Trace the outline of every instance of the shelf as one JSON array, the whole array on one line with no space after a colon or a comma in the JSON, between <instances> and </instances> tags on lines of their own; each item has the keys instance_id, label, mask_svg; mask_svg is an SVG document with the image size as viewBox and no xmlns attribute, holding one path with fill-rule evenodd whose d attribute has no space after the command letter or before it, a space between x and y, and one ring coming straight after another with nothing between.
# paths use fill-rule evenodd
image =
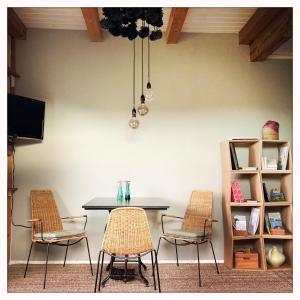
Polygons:
<instances>
[{"instance_id":1,"label":"shelf","mask_svg":"<svg viewBox=\"0 0 300 300\"><path fill-rule=\"evenodd\" d=\"M266 239L293 239L293 236L290 234L281 235L277 235L263 234L262 237Z\"/></svg>"},{"instance_id":2,"label":"shelf","mask_svg":"<svg viewBox=\"0 0 300 300\"><path fill-rule=\"evenodd\" d=\"M244 147L257 143L260 140L256 139L238 139L234 140L232 139L230 140L229 141L229 142L237 145L237 146Z\"/></svg>"},{"instance_id":3,"label":"shelf","mask_svg":"<svg viewBox=\"0 0 300 300\"><path fill-rule=\"evenodd\" d=\"M289 142L285 140L284 140L262 140L262 143L269 144L285 144Z\"/></svg>"},{"instance_id":4,"label":"shelf","mask_svg":"<svg viewBox=\"0 0 300 300\"><path fill-rule=\"evenodd\" d=\"M292 190L293 176L292 155L289 141L283 140L268 140L245 138L238 138L222 142L221 147L223 190L222 209L224 221L224 264L231 269L237 271L245 271L240 269L235 269L235 262L234 251L238 248L253 248L259 253L259 270L244 269L246 271L292 270L293 246L293 228L292 224L293 194ZM259 208L259 225L255 234L243 236L234 235L232 228L232 218L238 214L242 214L246 216L247 222L253 208ZM281 146L288 146L289 150L286 170L261 169L261 157L265 156L269 158L277 156ZM282 221L286 230L286 234L276 235L269 234L265 229L265 217L268 212L281 212ZM286 256L286 260L285 265L275 268L266 264L266 251L275 244ZM232 201L232 196L231 185L233 180L238 180L245 199L249 198L257 200L259 202L248 202L237 203ZM263 182L265 183L269 195L271 190L277 189L284 194L285 201L276 201L272 202L264 201ZM231 153L232 145L234 145L239 167L257 167L257 170L244 170L240 169L234 170L232 166L234 164Z\"/></svg>"},{"instance_id":5,"label":"shelf","mask_svg":"<svg viewBox=\"0 0 300 300\"><path fill-rule=\"evenodd\" d=\"M231 172L234 174L258 174L258 170L232 170Z\"/></svg>"},{"instance_id":6,"label":"shelf","mask_svg":"<svg viewBox=\"0 0 300 300\"><path fill-rule=\"evenodd\" d=\"M276 267L269 265L267 265L267 270L271 270L272 271L276 270L281 271L288 271L292 270L292 267L291 266L287 264L283 264L282 266Z\"/></svg>"},{"instance_id":7,"label":"shelf","mask_svg":"<svg viewBox=\"0 0 300 300\"><path fill-rule=\"evenodd\" d=\"M261 170L261 174L292 174L292 171L290 170Z\"/></svg>"},{"instance_id":8,"label":"shelf","mask_svg":"<svg viewBox=\"0 0 300 300\"><path fill-rule=\"evenodd\" d=\"M260 235L256 235L240 236L234 236L233 234L233 240L246 240L259 239L260 237Z\"/></svg>"},{"instance_id":9,"label":"shelf","mask_svg":"<svg viewBox=\"0 0 300 300\"><path fill-rule=\"evenodd\" d=\"M263 205L259 202L253 203L241 202L243 203L232 202L231 201L230 206L237 207L257 207Z\"/></svg>"},{"instance_id":10,"label":"shelf","mask_svg":"<svg viewBox=\"0 0 300 300\"><path fill-rule=\"evenodd\" d=\"M279 202L273 201L275 202L264 202L264 206L270 207L271 206L287 206L292 205L292 202L286 201L277 201Z\"/></svg>"}]
</instances>

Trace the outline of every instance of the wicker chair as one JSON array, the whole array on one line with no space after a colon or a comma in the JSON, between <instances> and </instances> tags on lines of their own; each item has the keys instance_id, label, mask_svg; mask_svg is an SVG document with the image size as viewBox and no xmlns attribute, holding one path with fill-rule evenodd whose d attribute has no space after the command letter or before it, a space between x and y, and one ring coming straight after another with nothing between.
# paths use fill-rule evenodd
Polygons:
<instances>
[{"instance_id":1,"label":"wicker chair","mask_svg":"<svg viewBox=\"0 0 300 300\"><path fill-rule=\"evenodd\" d=\"M112 275L113 264L116 259L124 261L125 269L123 274L121 275L124 282L128 280L127 265L129 261L137 261L139 274L148 287L148 281L143 276L141 270L142 260L141 262L141 257L149 253L151 254L152 266L152 273L154 284L154 289L156 290L155 268L156 269L158 288L159 292L161 291L157 258L157 254L154 247L146 214L143 209L135 207L124 207L120 208L117 208L111 211L104 236L101 248L99 252L94 292L96 292L98 277L99 273L99 278L98 291L100 291L100 286L105 286L105 284ZM108 269L109 273L107 277L102 281L102 277L104 254L108 254L111 258ZM100 275L99 272L100 257L102 253ZM153 254L155 255L153 260Z\"/></svg>"},{"instance_id":2,"label":"wicker chair","mask_svg":"<svg viewBox=\"0 0 300 300\"><path fill-rule=\"evenodd\" d=\"M179 267L178 256L178 251L177 246L196 245L197 249L198 266L199 286L202 286L201 279L199 249L199 245L205 243L209 242L210 244L214 259L217 273L219 273L218 265L217 264L213 246L211 239L212 237L212 223L218 221L213 219L212 218L212 205L213 193L209 191L193 191L190 198L189 204L185 212L184 218L176 216L163 214L161 218L162 228L162 234L159 239L157 253L158 254L161 239L163 239L175 246L177 263ZM169 218L182 219L182 224L181 229L175 230L170 230L172 229L165 230L164 225L164 218Z\"/></svg>"},{"instance_id":3,"label":"wicker chair","mask_svg":"<svg viewBox=\"0 0 300 300\"><path fill-rule=\"evenodd\" d=\"M47 249L44 280L44 290L46 286L46 283L48 260L50 246L55 245L66 247L63 267L65 265L69 246L75 245L83 239L85 239L87 247L90 264L91 273L93 273L89 248L88 239L85 230L87 222L87 215L66 217L62 218L60 217L52 192L49 190L32 190L30 194L32 215L32 219L27 221L32 222L32 241L25 270L24 277L25 279L27 272L31 253L34 243L43 244L47 245ZM62 220L68 220L72 221L77 218L85 218L84 228L81 230L76 229L72 230L63 230Z\"/></svg>"}]
</instances>

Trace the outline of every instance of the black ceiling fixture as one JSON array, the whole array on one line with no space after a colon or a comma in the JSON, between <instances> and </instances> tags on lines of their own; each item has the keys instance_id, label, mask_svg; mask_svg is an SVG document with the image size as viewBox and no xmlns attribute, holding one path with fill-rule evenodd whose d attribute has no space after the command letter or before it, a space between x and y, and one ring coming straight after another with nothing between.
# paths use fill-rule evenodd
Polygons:
<instances>
[{"instance_id":1,"label":"black ceiling fixture","mask_svg":"<svg viewBox=\"0 0 300 300\"><path fill-rule=\"evenodd\" d=\"M114 36L119 36L133 40L139 36L139 37L143 39L149 36L150 41L154 41L160 39L162 36L162 32L159 28L163 25L163 12L162 8L157 8L153 7L149 8L131 8L103 8L102 11L105 18L101 19L100 24L102 28L107 30ZM139 26L138 22L141 21Z\"/></svg>"}]
</instances>

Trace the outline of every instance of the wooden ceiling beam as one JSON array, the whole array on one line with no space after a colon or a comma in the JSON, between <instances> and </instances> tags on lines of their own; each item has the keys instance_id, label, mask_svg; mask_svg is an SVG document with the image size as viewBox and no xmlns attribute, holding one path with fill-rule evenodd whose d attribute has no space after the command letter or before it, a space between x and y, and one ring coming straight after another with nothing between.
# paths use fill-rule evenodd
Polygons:
<instances>
[{"instance_id":1,"label":"wooden ceiling beam","mask_svg":"<svg viewBox=\"0 0 300 300\"><path fill-rule=\"evenodd\" d=\"M250 45L250 59L253 63L253 61L263 61L283 44L287 41L292 38L293 32L293 13L292 8L284 8L277 17L274 18L271 22L259 35Z\"/></svg>"},{"instance_id":2,"label":"wooden ceiling beam","mask_svg":"<svg viewBox=\"0 0 300 300\"><path fill-rule=\"evenodd\" d=\"M257 37L273 20L273 19L281 13L283 9L281 8L268 8L262 7L264 8L258 8L252 16L240 31L239 34L239 44L244 44L248 45L252 43Z\"/></svg>"},{"instance_id":3,"label":"wooden ceiling beam","mask_svg":"<svg viewBox=\"0 0 300 300\"><path fill-rule=\"evenodd\" d=\"M8 8L7 11L7 20L8 34L12 37L18 39L26 39L27 30L24 24L17 14L16 13L13 8Z\"/></svg>"},{"instance_id":4,"label":"wooden ceiling beam","mask_svg":"<svg viewBox=\"0 0 300 300\"><path fill-rule=\"evenodd\" d=\"M178 41L180 37L181 32L188 10L188 8L172 8L167 27L166 34L166 40L167 44L176 44Z\"/></svg>"},{"instance_id":5,"label":"wooden ceiling beam","mask_svg":"<svg viewBox=\"0 0 300 300\"><path fill-rule=\"evenodd\" d=\"M101 42L103 41L102 32L101 34L99 15L98 8L81 8L82 12L86 25L89 36L91 41L94 42Z\"/></svg>"}]
</instances>

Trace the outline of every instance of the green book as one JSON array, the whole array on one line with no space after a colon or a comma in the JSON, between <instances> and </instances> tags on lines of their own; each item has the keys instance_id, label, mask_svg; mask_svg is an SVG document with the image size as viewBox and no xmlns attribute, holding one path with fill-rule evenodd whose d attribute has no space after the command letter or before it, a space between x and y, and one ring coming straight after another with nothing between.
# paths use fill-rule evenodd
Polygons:
<instances>
[{"instance_id":1,"label":"green book","mask_svg":"<svg viewBox=\"0 0 300 300\"><path fill-rule=\"evenodd\" d=\"M269 219L266 213L265 218L265 227L268 234L271 234L270 230L270 226Z\"/></svg>"}]
</instances>

